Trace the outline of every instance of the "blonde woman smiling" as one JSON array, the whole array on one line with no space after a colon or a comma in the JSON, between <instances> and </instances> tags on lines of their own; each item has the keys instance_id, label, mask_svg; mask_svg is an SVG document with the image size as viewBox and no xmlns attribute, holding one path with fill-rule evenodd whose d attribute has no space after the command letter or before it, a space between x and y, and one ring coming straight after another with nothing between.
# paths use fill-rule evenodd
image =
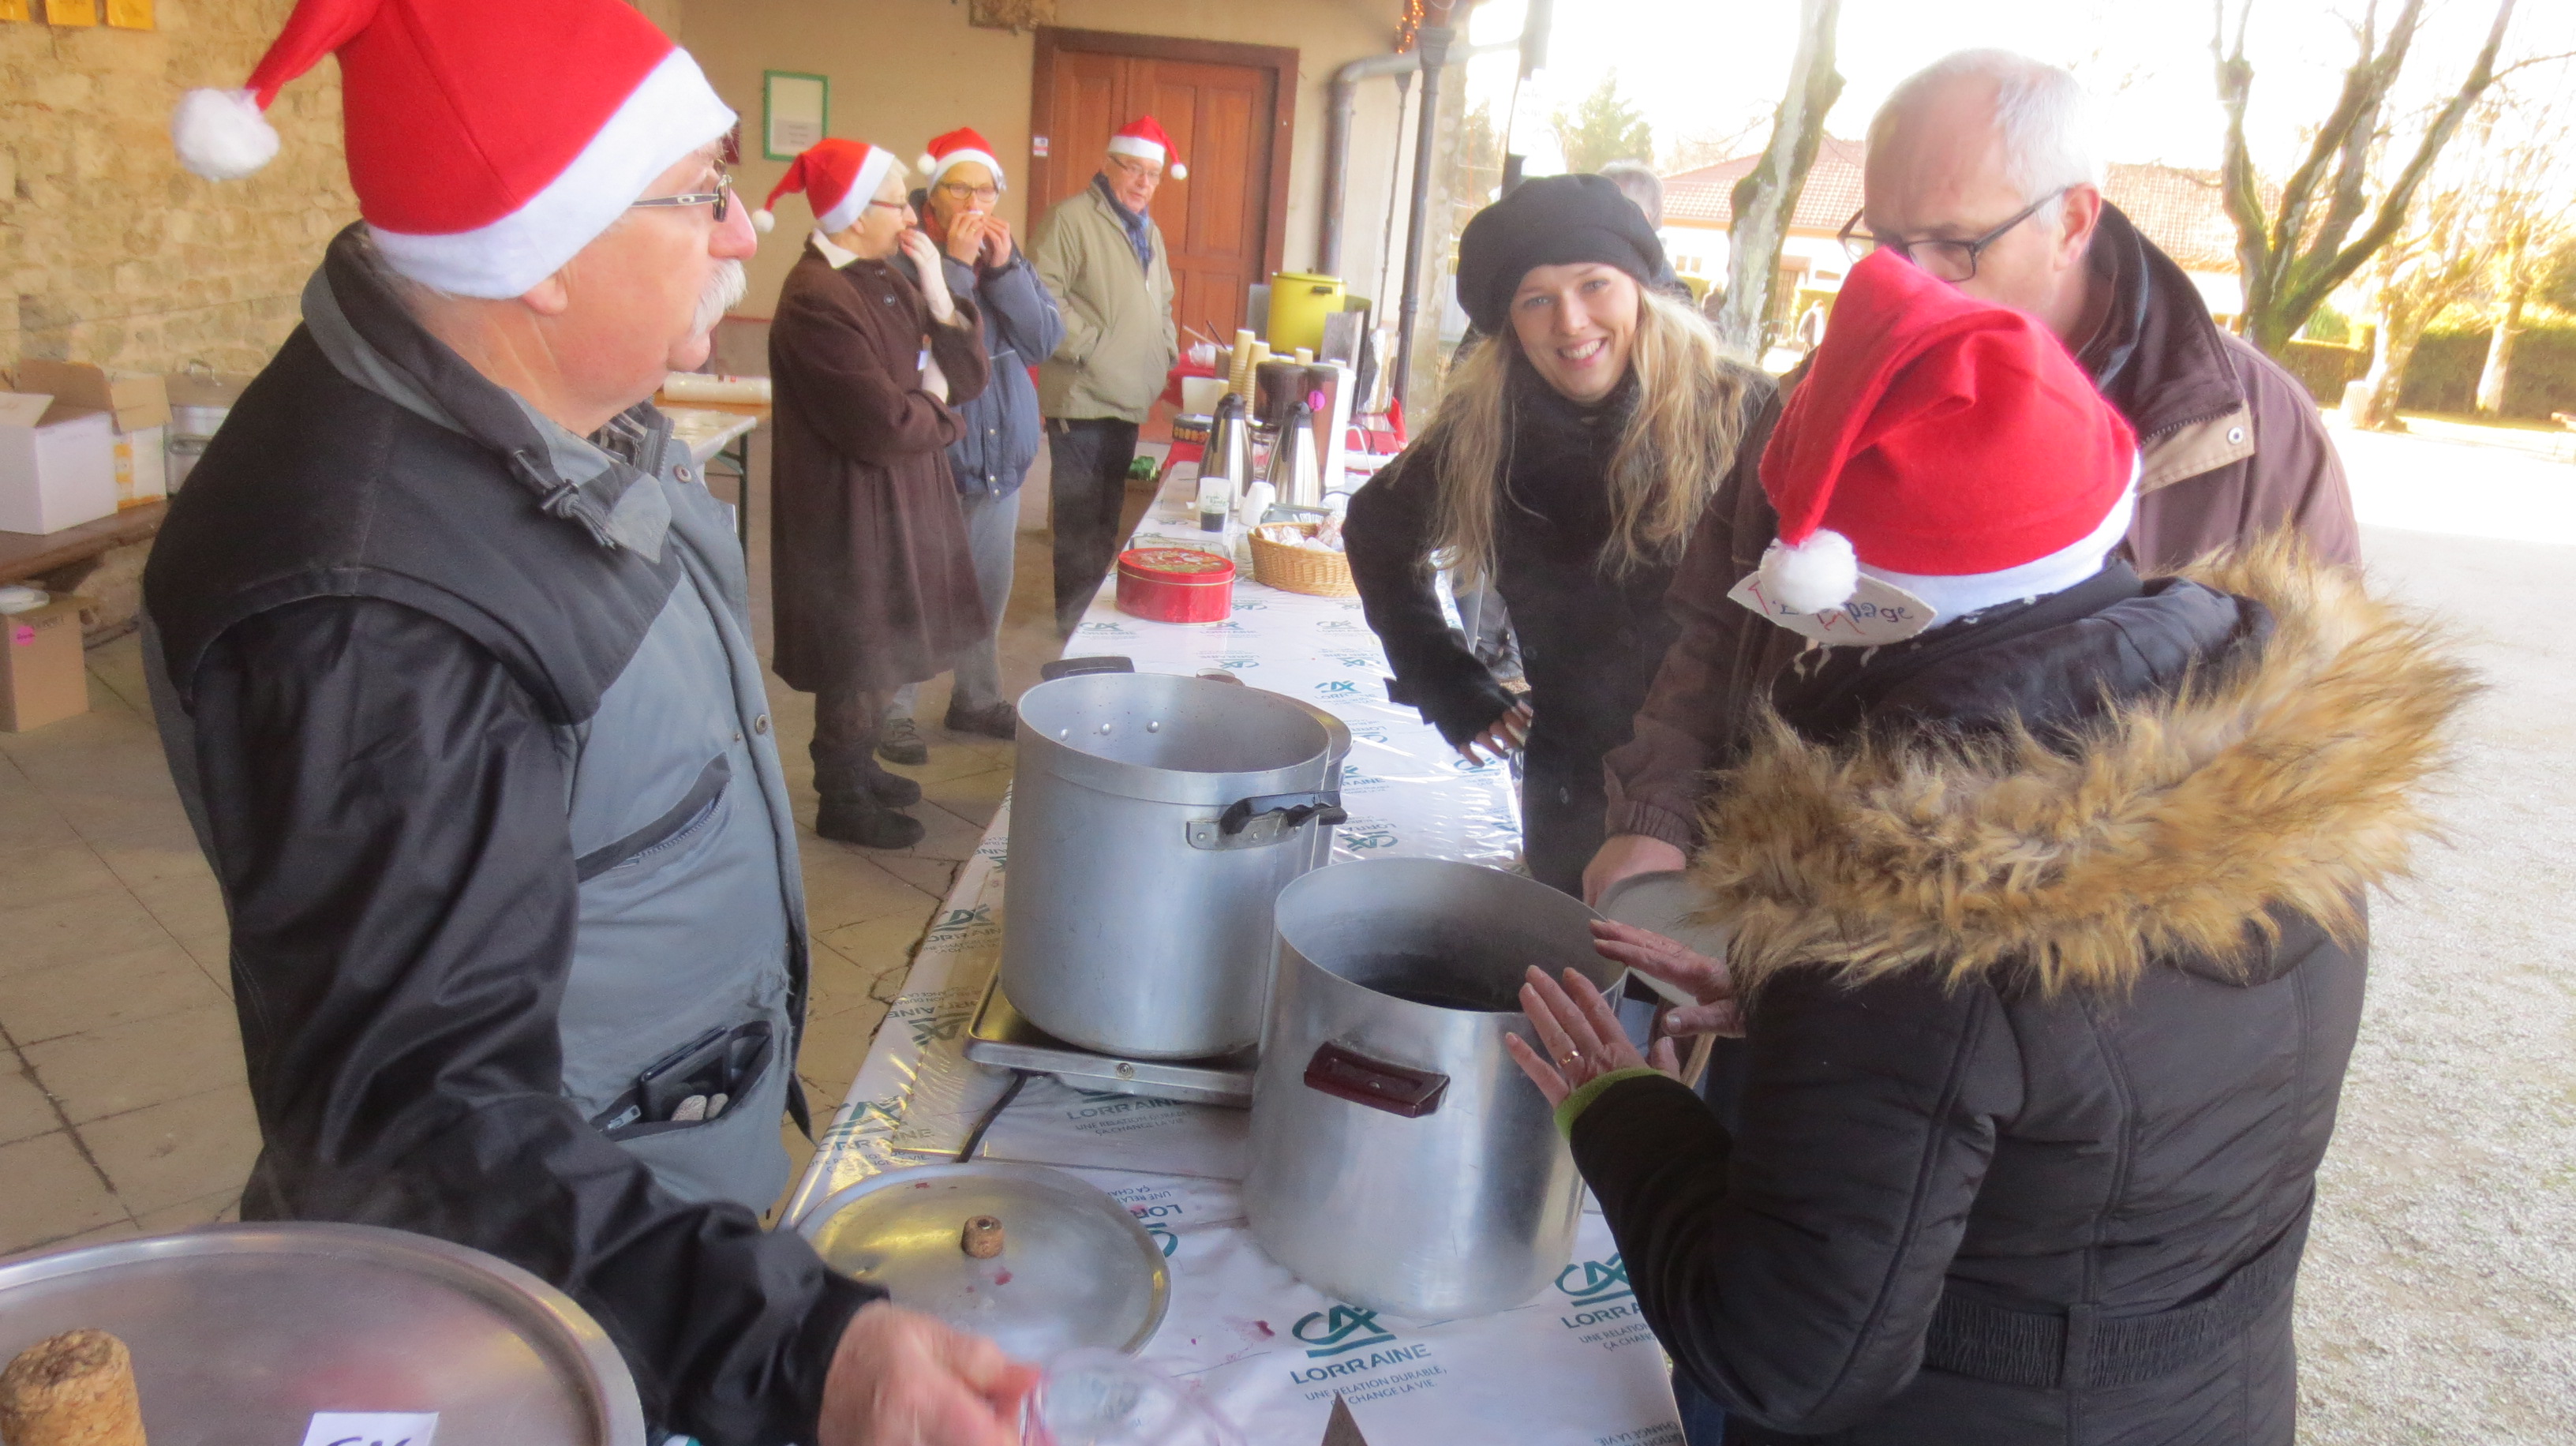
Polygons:
<instances>
[{"instance_id":1,"label":"blonde woman smiling","mask_svg":"<svg viewBox=\"0 0 2576 1446\"><path fill-rule=\"evenodd\" d=\"M1607 178L1580 174L1532 180L1476 216L1461 237L1459 299L1484 337L1454 362L1439 409L1411 447L1353 498L1348 530L1350 559L1367 617L1395 668L1398 700L1415 705L1470 762L1523 751L1523 843L1534 876L1571 894L1604 832L1603 754L1623 742L1675 630L1661 599L1704 506L1742 464L1748 478L1777 409L1773 385L1761 373L1727 359L1697 312L1652 288L1667 268L1659 240L1641 212ZM1436 570L1499 590L1517 630L1529 692L1516 699L1447 623L1433 586Z\"/></svg>"}]
</instances>

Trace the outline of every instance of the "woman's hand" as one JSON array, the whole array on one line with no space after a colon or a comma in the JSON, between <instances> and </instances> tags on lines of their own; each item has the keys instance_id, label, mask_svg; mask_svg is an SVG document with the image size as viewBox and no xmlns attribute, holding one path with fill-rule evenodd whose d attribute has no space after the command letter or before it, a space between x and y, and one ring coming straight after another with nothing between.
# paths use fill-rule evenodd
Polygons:
<instances>
[{"instance_id":1,"label":"woman's hand","mask_svg":"<svg viewBox=\"0 0 2576 1446\"><path fill-rule=\"evenodd\" d=\"M905 230L900 237L901 248L915 269L923 296L934 320L941 324L950 324L957 314L947 283L939 247L922 230Z\"/></svg>"},{"instance_id":2,"label":"woman's hand","mask_svg":"<svg viewBox=\"0 0 2576 1446\"><path fill-rule=\"evenodd\" d=\"M1606 998L1579 973L1568 968L1561 985L1533 966L1520 993L1520 1002L1547 1053L1543 1056L1517 1034L1506 1035L1506 1048L1553 1108L1584 1085L1607 1073L1648 1065L1678 1080L1680 1069L1677 1052L1669 1038L1656 1040L1650 1056L1641 1055L1625 1034Z\"/></svg>"},{"instance_id":3,"label":"woman's hand","mask_svg":"<svg viewBox=\"0 0 2576 1446\"><path fill-rule=\"evenodd\" d=\"M991 218L981 213L961 213L948 223L945 251L950 258L969 266L975 265L984 245L986 226Z\"/></svg>"},{"instance_id":4,"label":"woman's hand","mask_svg":"<svg viewBox=\"0 0 2576 1446\"><path fill-rule=\"evenodd\" d=\"M1708 958L1671 939L1634 926L1597 919L1590 924L1597 952L1605 958L1675 986L1699 1002L1694 1006L1669 1008L1658 1019L1657 1032L1664 1037L1710 1034L1740 1038L1744 1033L1740 1000L1729 970L1723 961Z\"/></svg>"},{"instance_id":5,"label":"woman's hand","mask_svg":"<svg viewBox=\"0 0 2576 1446\"><path fill-rule=\"evenodd\" d=\"M1472 765L1481 766L1488 761L1499 762L1524 748L1533 715L1529 703L1524 700L1515 703L1480 735L1456 746L1459 753ZM1481 747L1490 757L1480 757L1476 749Z\"/></svg>"}]
</instances>

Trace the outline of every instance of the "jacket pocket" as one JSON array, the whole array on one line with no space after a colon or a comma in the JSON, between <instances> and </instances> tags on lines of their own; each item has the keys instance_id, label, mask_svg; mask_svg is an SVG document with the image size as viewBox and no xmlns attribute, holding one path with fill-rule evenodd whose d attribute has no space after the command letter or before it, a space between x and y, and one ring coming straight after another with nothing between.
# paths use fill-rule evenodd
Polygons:
<instances>
[{"instance_id":1,"label":"jacket pocket","mask_svg":"<svg viewBox=\"0 0 2576 1446\"><path fill-rule=\"evenodd\" d=\"M755 1077L747 1081L721 1114L712 1120L641 1127L641 1132L620 1132L609 1137L650 1169L658 1185L690 1203L730 1199L758 1214L767 1211L785 1189L791 1170L780 1128L793 1067L783 1046L771 1050Z\"/></svg>"},{"instance_id":2,"label":"jacket pocket","mask_svg":"<svg viewBox=\"0 0 2576 1446\"><path fill-rule=\"evenodd\" d=\"M727 755L721 752L712 757L690 789L671 809L640 829L576 858L577 882L586 883L614 869L636 863L680 845L710 822L729 782L731 767Z\"/></svg>"}]
</instances>

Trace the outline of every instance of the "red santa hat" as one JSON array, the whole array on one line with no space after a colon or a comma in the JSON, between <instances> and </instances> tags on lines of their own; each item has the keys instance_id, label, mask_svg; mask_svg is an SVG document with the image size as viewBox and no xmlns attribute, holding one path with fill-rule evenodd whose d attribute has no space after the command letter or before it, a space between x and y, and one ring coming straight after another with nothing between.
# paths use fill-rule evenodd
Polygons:
<instances>
[{"instance_id":1,"label":"red santa hat","mask_svg":"<svg viewBox=\"0 0 2576 1446\"><path fill-rule=\"evenodd\" d=\"M828 234L846 230L859 218L897 161L889 150L860 141L828 137L797 156L752 218L756 228L766 233L775 225L773 208L780 196L799 191L807 195L819 229Z\"/></svg>"},{"instance_id":2,"label":"red santa hat","mask_svg":"<svg viewBox=\"0 0 2576 1446\"><path fill-rule=\"evenodd\" d=\"M935 187L948 169L960 163L972 162L983 165L991 172L996 187L1006 189L1004 171L985 138L971 128L960 128L931 139L915 166L924 176L922 183L925 188Z\"/></svg>"},{"instance_id":3,"label":"red santa hat","mask_svg":"<svg viewBox=\"0 0 2576 1446\"><path fill-rule=\"evenodd\" d=\"M2058 591L2094 574L2126 530L2137 463L2136 437L2052 332L2024 313L1975 300L1889 251L1878 251L1852 268L1836 300L1830 324L1761 458L1761 481L1779 516L1779 536L1760 564L1769 597L1799 613L1823 612L1850 599L1864 570L1916 593L1946 619L1996 603Z\"/></svg>"},{"instance_id":4,"label":"red santa hat","mask_svg":"<svg viewBox=\"0 0 2576 1446\"><path fill-rule=\"evenodd\" d=\"M347 166L361 212L388 264L407 277L442 291L481 297L518 296L560 268L625 212L666 168L732 129L735 119L689 56L621 0L301 0L243 89L189 91L173 116L173 142L188 169L215 181L249 175L275 156L280 140L263 115L282 87L336 51L341 63Z\"/></svg>"},{"instance_id":5,"label":"red santa hat","mask_svg":"<svg viewBox=\"0 0 2576 1446\"><path fill-rule=\"evenodd\" d=\"M1141 117L1115 132L1108 142L1107 149L1110 154L1128 155L1165 164L1165 173L1173 180L1186 180L1189 170L1177 159L1175 146L1158 122L1150 114Z\"/></svg>"}]
</instances>

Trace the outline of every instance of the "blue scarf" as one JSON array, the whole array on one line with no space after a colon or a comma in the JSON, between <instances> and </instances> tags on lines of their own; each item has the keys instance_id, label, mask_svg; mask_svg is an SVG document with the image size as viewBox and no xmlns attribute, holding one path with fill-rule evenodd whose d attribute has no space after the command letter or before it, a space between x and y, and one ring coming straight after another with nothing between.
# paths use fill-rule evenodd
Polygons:
<instances>
[{"instance_id":1,"label":"blue scarf","mask_svg":"<svg viewBox=\"0 0 2576 1446\"><path fill-rule=\"evenodd\" d=\"M1148 216L1129 210L1116 198L1104 174L1095 174L1094 186L1120 222L1141 265L1150 273L1152 258L1152 224Z\"/></svg>"}]
</instances>

